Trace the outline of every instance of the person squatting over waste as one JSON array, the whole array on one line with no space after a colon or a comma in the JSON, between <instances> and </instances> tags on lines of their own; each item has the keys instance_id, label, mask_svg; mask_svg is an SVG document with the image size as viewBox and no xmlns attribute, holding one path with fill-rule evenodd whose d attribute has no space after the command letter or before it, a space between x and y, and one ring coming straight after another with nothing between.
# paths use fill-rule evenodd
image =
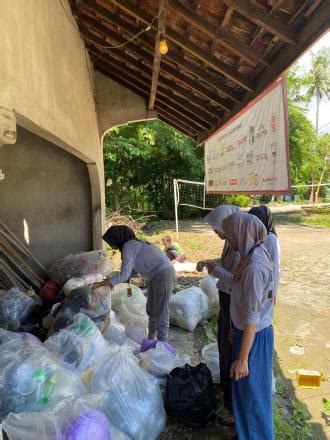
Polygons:
<instances>
[{"instance_id":1,"label":"person squatting over waste","mask_svg":"<svg viewBox=\"0 0 330 440\"><path fill-rule=\"evenodd\" d=\"M162 238L163 247L161 248L162 252L166 254L168 258L172 261L172 263L178 262L182 263L186 260L186 256L185 256L183 251L179 244L175 242L172 242L172 240L170 236L166 236Z\"/></svg>"},{"instance_id":2,"label":"person squatting over waste","mask_svg":"<svg viewBox=\"0 0 330 440\"><path fill-rule=\"evenodd\" d=\"M261 206L254 207L249 210L249 214L251 214L259 218L262 222L266 228L267 232L267 237L264 243L272 260L274 267L274 296L275 294L274 302L275 304L276 295L278 288L280 276L280 246L279 242L275 228L271 211L268 207L264 205L259 205Z\"/></svg>"},{"instance_id":3,"label":"person squatting over waste","mask_svg":"<svg viewBox=\"0 0 330 440\"><path fill-rule=\"evenodd\" d=\"M127 281L131 275L133 271L139 273L144 277L148 278L148 293L146 310L149 317L148 340L142 341L141 351L144 351L154 345L154 340L166 341L168 337L169 325L169 303L172 291L175 285L176 279L176 274L173 265L166 255L162 253L159 248L147 242L137 239L132 229L124 225L112 226L105 232L102 238L114 249L118 249L121 253L122 260L120 273L101 282L92 284L94 288L108 285L111 289L117 284Z\"/></svg>"},{"instance_id":4,"label":"person squatting over waste","mask_svg":"<svg viewBox=\"0 0 330 440\"><path fill-rule=\"evenodd\" d=\"M233 250L238 251L241 259L235 274L232 288L230 309L232 322L235 326L233 340L233 362L231 368L233 408L237 435L239 440L274 440L272 405L272 369L274 338L272 322L274 311L274 287L273 264L264 243L267 237L267 231L262 222L255 216L245 213L235 213L223 220L223 227L224 233Z\"/></svg>"},{"instance_id":5,"label":"person squatting over waste","mask_svg":"<svg viewBox=\"0 0 330 440\"><path fill-rule=\"evenodd\" d=\"M231 388L230 369L232 362L232 344L230 340L231 325L230 314L230 296L233 278L233 274L237 268L240 258L238 253L232 249L225 236L222 224L223 220L232 214L241 211L238 207L230 205L220 205L208 214L203 220L209 224L221 240L225 240L221 258L212 260L202 260L197 263L197 270L201 271L206 266L209 272L219 279L217 286L219 291L219 297L220 307L218 325L218 340L220 367L220 380L221 388L224 394L224 404L229 413L225 414L218 419L223 425L234 425L234 420L232 414L232 395Z\"/></svg>"}]
</instances>

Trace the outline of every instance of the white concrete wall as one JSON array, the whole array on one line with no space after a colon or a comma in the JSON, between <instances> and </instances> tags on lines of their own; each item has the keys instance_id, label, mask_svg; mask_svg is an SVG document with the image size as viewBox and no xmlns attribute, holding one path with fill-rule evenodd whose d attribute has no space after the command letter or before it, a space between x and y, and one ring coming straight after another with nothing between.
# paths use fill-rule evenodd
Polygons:
<instances>
[{"instance_id":1,"label":"white concrete wall","mask_svg":"<svg viewBox=\"0 0 330 440\"><path fill-rule=\"evenodd\" d=\"M99 121L100 136L104 135L106 131L115 126L126 124L129 122L133 122L157 118L157 112L153 111L147 112L147 104L145 99L119 84L110 78L97 71L95 73L95 90L97 110Z\"/></svg>"},{"instance_id":2,"label":"white concrete wall","mask_svg":"<svg viewBox=\"0 0 330 440\"><path fill-rule=\"evenodd\" d=\"M6 178L0 182L0 217L40 261L47 266L57 259L71 253L90 250L93 244L92 209L91 187L87 165L83 161L60 148L20 127L18 128L17 144L0 147L0 163Z\"/></svg>"},{"instance_id":3,"label":"white concrete wall","mask_svg":"<svg viewBox=\"0 0 330 440\"><path fill-rule=\"evenodd\" d=\"M94 247L101 247L101 239L104 199L103 157L94 98L92 91L93 85L93 69L88 65L89 59L83 43L77 30L67 0L4 0L0 1L0 106L15 110L18 122L21 126L76 155L87 163L92 176L91 182L92 186L94 230ZM61 6L62 1L69 19Z\"/></svg>"}]
</instances>

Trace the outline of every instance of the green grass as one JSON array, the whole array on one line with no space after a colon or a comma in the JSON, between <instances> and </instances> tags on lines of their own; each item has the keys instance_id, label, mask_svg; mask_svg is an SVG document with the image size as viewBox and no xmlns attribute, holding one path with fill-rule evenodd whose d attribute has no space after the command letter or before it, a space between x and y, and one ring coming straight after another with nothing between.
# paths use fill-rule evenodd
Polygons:
<instances>
[{"instance_id":1,"label":"green grass","mask_svg":"<svg viewBox=\"0 0 330 440\"><path fill-rule=\"evenodd\" d=\"M330 213L317 214L313 214L309 215L301 213L302 214L291 213L293 214L277 214L275 213L273 214L275 222L279 224L284 223L289 223L307 225L318 226L323 227L330 228Z\"/></svg>"}]
</instances>

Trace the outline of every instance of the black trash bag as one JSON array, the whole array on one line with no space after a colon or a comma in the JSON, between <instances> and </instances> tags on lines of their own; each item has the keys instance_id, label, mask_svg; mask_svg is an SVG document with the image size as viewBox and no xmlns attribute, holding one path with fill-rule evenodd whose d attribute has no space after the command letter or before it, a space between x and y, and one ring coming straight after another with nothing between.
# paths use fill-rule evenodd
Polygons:
<instances>
[{"instance_id":1,"label":"black trash bag","mask_svg":"<svg viewBox=\"0 0 330 440\"><path fill-rule=\"evenodd\" d=\"M168 375L166 388L165 401L165 406L167 413L179 419L183 422L198 427L203 427L210 426L214 422L216 414L216 401L211 372L205 364L201 363L195 367L186 364L184 368L176 368Z\"/></svg>"}]
</instances>

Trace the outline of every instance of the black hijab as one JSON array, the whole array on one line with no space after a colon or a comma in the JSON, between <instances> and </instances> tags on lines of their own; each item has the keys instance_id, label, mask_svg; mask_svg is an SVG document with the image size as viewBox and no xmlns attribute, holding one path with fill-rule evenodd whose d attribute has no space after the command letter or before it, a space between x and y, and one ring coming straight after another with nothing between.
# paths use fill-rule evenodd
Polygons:
<instances>
[{"instance_id":1,"label":"black hijab","mask_svg":"<svg viewBox=\"0 0 330 440\"><path fill-rule=\"evenodd\" d=\"M259 205L261 206L251 208L248 213L251 214L259 218L267 229L267 233L272 233L277 236L277 235L273 221L272 214L270 210L267 206L263 205Z\"/></svg>"},{"instance_id":2,"label":"black hijab","mask_svg":"<svg viewBox=\"0 0 330 440\"><path fill-rule=\"evenodd\" d=\"M131 240L136 239L135 234L133 230L127 226L123 225L120 225L116 226L112 226L106 231L102 237L102 239L106 242L111 246L116 246L121 252L123 247L123 246L126 242Z\"/></svg>"}]
</instances>

